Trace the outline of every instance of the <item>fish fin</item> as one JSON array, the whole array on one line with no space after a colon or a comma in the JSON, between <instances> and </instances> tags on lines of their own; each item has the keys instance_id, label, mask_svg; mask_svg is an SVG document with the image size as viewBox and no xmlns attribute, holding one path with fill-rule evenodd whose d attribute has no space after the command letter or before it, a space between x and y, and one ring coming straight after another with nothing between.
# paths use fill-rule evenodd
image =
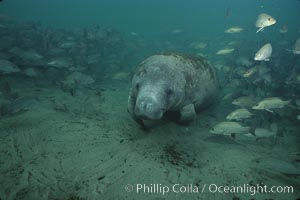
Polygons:
<instances>
[{"instance_id":1,"label":"fish fin","mask_svg":"<svg viewBox=\"0 0 300 200\"><path fill-rule=\"evenodd\" d=\"M267 58L265 59L263 60L265 61L269 61L271 60Z\"/></svg>"},{"instance_id":2,"label":"fish fin","mask_svg":"<svg viewBox=\"0 0 300 200\"><path fill-rule=\"evenodd\" d=\"M265 28L263 27L259 28L256 32L257 33L263 30Z\"/></svg>"},{"instance_id":3,"label":"fish fin","mask_svg":"<svg viewBox=\"0 0 300 200\"><path fill-rule=\"evenodd\" d=\"M269 109L264 109L269 112L273 113L275 112Z\"/></svg>"},{"instance_id":4,"label":"fish fin","mask_svg":"<svg viewBox=\"0 0 300 200\"><path fill-rule=\"evenodd\" d=\"M249 137L255 137L255 135L250 132L246 133L248 134L243 134L244 136Z\"/></svg>"}]
</instances>

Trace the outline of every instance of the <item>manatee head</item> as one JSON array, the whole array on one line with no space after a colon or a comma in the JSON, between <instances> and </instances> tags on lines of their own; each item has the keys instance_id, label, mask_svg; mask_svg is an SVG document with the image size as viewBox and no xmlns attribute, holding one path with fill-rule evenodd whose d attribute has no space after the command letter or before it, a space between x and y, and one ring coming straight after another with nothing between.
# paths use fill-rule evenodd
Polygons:
<instances>
[{"instance_id":1,"label":"manatee head","mask_svg":"<svg viewBox=\"0 0 300 200\"><path fill-rule=\"evenodd\" d=\"M185 80L182 74L171 67L165 64L157 64L144 67L134 76L132 83L132 88L136 95L136 101L134 111L136 116L140 118L145 119L157 120L162 118L163 114L167 111L171 109L175 109L182 101L184 97L185 93Z\"/></svg>"}]
</instances>

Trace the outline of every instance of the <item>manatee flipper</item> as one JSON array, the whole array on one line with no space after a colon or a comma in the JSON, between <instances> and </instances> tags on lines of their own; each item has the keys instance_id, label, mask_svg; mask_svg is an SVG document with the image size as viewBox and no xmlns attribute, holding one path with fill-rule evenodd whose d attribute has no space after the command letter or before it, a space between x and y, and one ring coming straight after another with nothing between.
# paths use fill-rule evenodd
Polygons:
<instances>
[{"instance_id":1,"label":"manatee flipper","mask_svg":"<svg viewBox=\"0 0 300 200\"><path fill-rule=\"evenodd\" d=\"M196 115L194 104L189 104L185 106L180 110L180 117L179 122L182 123L187 123L195 119Z\"/></svg>"},{"instance_id":2,"label":"manatee flipper","mask_svg":"<svg viewBox=\"0 0 300 200\"><path fill-rule=\"evenodd\" d=\"M136 96L133 94L132 89L130 89L129 94L128 102L128 106L127 110L128 112L134 120L144 128L145 126L142 119L140 119L136 116L134 112L136 101Z\"/></svg>"}]
</instances>

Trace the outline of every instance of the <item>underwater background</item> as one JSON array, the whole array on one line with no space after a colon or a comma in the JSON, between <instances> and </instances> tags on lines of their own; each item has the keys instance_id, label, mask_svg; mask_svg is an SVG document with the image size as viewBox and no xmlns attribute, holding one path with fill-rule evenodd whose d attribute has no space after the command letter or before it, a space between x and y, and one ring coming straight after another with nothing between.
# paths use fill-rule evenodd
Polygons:
<instances>
[{"instance_id":1,"label":"underwater background","mask_svg":"<svg viewBox=\"0 0 300 200\"><path fill-rule=\"evenodd\" d=\"M300 199L300 11L300 0L220 0L216 1L202 0L86 0L51 0L1 0L0 8L0 200L45 199L66 200L163 199L292 199ZM163 52L175 52L197 56L201 61L208 60L217 71L220 88L218 96L214 103L198 113L196 119L187 124L180 124L167 117L157 121L150 121L148 130L143 129L127 112L128 98L132 79L140 63L148 57ZM261 27L256 23L260 19L265 20L271 17L277 21L271 24L266 21L262 31L256 32ZM261 49L265 58L260 61L255 58ZM264 44L271 44L273 49L263 49ZM261 18L262 13L268 14L268 18Z\"/></svg>"}]
</instances>

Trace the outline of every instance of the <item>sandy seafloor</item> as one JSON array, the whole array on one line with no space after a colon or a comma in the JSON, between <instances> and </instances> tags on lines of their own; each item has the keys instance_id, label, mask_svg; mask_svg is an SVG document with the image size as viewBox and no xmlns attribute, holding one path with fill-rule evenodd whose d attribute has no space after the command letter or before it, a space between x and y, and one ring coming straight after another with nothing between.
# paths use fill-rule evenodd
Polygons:
<instances>
[{"instance_id":1,"label":"sandy seafloor","mask_svg":"<svg viewBox=\"0 0 300 200\"><path fill-rule=\"evenodd\" d=\"M292 159L293 152L299 152L299 147L292 142L299 141L296 132L300 127L292 127L288 136L282 138L275 144L268 142L257 142L242 137L236 143L212 142L205 139L211 136L208 129L211 122L224 115L220 107L211 108L199 114L196 121L188 126L179 125L173 122L163 121L147 131L143 131L130 117L126 111L129 82L107 81L97 83L93 89L83 89L74 97L64 92L57 86L51 86L35 85L29 80L16 81L11 79L12 86L21 96L31 95L39 97L39 101L31 110L16 115L0 118L0 194L1 200L18 199L42 200L47 199L85 199L94 200L103 199L107 200L138 199L203 199L207 200L232 199L295 199L300 197L299 189L300 183L299 177L282 175L265 169L253 160L263 157L273 157L283 159ZM258 194L253 196L249 194L227 194L211 193L206 189L202 194L201 189L204 184L211 184L235 186L246 184L264 184L268 186L277 186L294 185L294 194ZM126 192L125 187L129 184L158 184L171 187L175 184L185 185L190 184L199 186L199 193L178 193L170 192L166 194L137 192Z\"/></svg>"}]
</instances>

